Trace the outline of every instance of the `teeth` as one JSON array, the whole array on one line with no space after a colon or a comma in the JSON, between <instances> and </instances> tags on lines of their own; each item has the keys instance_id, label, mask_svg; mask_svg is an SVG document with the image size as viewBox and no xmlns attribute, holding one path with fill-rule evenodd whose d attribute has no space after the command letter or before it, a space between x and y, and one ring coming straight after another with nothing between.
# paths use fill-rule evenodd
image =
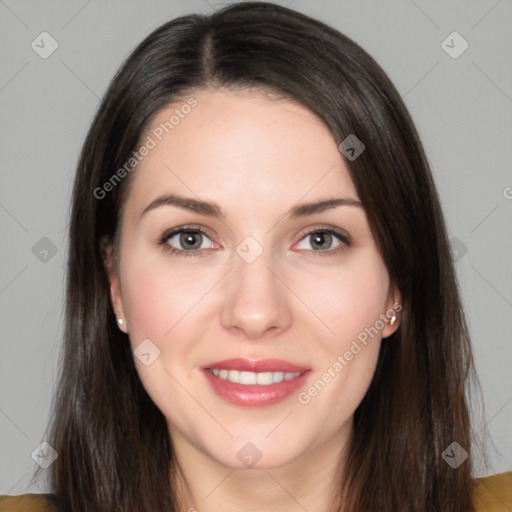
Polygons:
<instances>
[{"instance_id":1,"label":"teeth","mask_svg":"<svg viewBox=\"0 0 512 512\"><path fill-rule=\"evenodd\" d=\"M223 380L228 380L234 383L246 385L253 385L257 384L263 386L281 382L284 380L290 380L299 377L301 372L284 372L280 371L274 372L255 372L221 369L210 369L213 375Z\"/></svg>"},{"instance_id":2,"label":"teeth","mask_svg":"<svg viewBox=\"0 0 512 512\"><path fill-rule=\"evenodd\" d=\"M252 372L242 371L241 370L239 380L240 384L249 385L255 385L257 382L257 378L256 374Z\"/></svg>"}]
</instances>

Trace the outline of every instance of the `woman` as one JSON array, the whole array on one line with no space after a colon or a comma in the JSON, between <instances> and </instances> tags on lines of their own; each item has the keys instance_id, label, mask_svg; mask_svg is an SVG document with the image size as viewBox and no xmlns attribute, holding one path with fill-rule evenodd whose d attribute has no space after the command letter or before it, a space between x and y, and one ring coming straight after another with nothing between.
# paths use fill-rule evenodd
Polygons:
<instances>
[{"instance_id":1,"label":"woman","mask_svg":"<svg viewBox=\"0 0 512 512\"><path fill-rule=\"evenodd\" d=\"M164 24L138 46L115 77L104 98L84 144L74 186L70 231L65 346L49 444L59 455L51 465L52 494L37 498L38 505L73 511L245 510L374 511L450 511L495 510L511 499L512 472L481 479L474 485L466 389L474 371L469 338L436 189L418 135L398 93L379 66L358 45L326 25L286 8L266 3L239 3L208 16L190 15ZM5 497L3 507L33 506Z\"/></svg>"}]
</instances>

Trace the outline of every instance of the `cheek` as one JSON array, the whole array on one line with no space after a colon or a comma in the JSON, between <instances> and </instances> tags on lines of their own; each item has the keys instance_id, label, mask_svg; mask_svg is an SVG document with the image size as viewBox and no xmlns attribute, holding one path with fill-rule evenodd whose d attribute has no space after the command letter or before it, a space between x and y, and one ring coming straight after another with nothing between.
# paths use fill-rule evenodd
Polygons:
<instances>
[{"instance_id":1,"label":"cheek","mask_svg":"<svg viewBox=\"0 0 512 512\"><path fill-rule=\"evenodd\" d=\"M122 292L131 346L134 351L143 340L150 339L161 352L150 365L146 366L135 357L135 366L145 389L160 409L172 417L174 411L188 404L190 399L183 390L182 385L187 389L191 388L193 376L189 362L189 352L194 343L194 335L190 330L194 307L207 290L205 279L192 278L181 268L179 269L155 258L147 258L142 252L138 253L134 252L124 260L124 274L122 274ZM179 418L173 418L179 424ZM150 345L150 352L155 349Z\"/></svg>"},{"instance_id":2,"label":"cheek","mask_svg":"<svg viewBox=\"0 0 512 512\"><path fill-rule=\"evenodd\" d=\"M160 259L139 257L134 254L125 260L125 272L123 276L123 298L130 334L137 338L141 336L158 339L162 339L191 311L208 289L209 276L191 275L181 267L168 265Z\"/></svg>"},{"instance_id":3,"label":"cheek","mask_svg":"<svg viewBox=\"0 0 512 512\"><path fill-rule=\"evenodd\" d=\"M389 281L387 270L377 254L370 251L361 251L343 262L339 267L332 267L328 270L320 272L312 279L303 280L301 284L297 283L296 289L317 319L311 315L311 322L321 320L324 325L322 331L331 346L335 347L339 350L365 330L375 326L381 313L385 312L389 288ZM380 321L377 325L379 331L382 326Z\"/></svg>"},{"instance_id":4,"label":"cheek","mask_svg":"<svg viewBox=\"0 0 512 512\"><path fill-rule=\"evenodd\" d=\"M131 337L136 338L142 337L159 338L171 327L171 316L169 312L173 311L172 306L169 302L172 297L168 290L172 288L172 284L163 285L162 276L157 274L157 270L153 268L131 274L124 282L123 297L127 311L127 321Z\"/></svg>"},{"instance_id":5,"label":"cheek","mask_svg":"<svg viewBox=\"0 0 512 512\"><path fill-rule=\"evenodd\" d=\"M155 267L149 266L138 271L126 273L123 283L123 299L126 304L127 314L127 323L131 348L133 352L135 366L144 387L160 409L165 406L166 394L161 390L170 389L173 383L168 374L164 370L167 366L166 357L170 357L168 345L164 343L164 333L172 327L171 318L166 313L172 305L166 303L166 298L162 294L162 279ZM147 367L136 355L148 352L152 360ZM150 344L145 340L151 340Z\"/></svg>"},{"instance_id":6,"label":"cheek","mask_svg":"<svg viewBox=\"0 0 512 512\"><path fill-rule=\"evenodd\" d=\"M381 343L381 332L383 325L380 315L385 312L388 285L386 269L371 257L367 262L347 271L334 272L330 280L324 280L323 294L311 286L310 297L315 299L315 309L322 313L321 318L332 332L323 329L327 334L317 338L317 348L316 373L315 378L299 397L299 402L303 404L305 413L310 417L323 418L322 429L326 432L335 432L341 424L348 420L363 399L373 378L379 355Z\"/></svg>"},{"instance_id":7,"label":"cheek","mask_svg":"<svg viewBox=\"0 0 512 512\"><path fill-rule=\"evenodd\" d=\"M389 290L389 279L386 267L376 253L361 253L357 257L331 274L330 280L324 279L323 293L315 291L316 307L324 313L322 319L335 332L321 339L322 361L318 368L318 375L310 388L305 390L302 403L307 403L311 412L318 416L327 418L324 425L326 429L336 429L341 419L348 419L364 397L373 377L379 354L381 342L381 332L383 325L380 315L384 313Z\"/></svg>"}]
</instances>

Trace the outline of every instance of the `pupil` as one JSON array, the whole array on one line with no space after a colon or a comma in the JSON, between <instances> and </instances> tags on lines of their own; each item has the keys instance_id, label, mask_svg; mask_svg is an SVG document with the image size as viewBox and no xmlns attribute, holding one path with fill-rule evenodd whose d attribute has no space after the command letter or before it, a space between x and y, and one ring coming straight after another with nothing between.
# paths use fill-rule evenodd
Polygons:
<instances>
[{"instance_id":1,"label":"pupil","mask_svg":"<svg viewBox=\"0 0 512 512\"><path fill-rule=\"evenodd\" d=\"M188 244L190 249L195 249L200 247L201 243L200 243L198 234L192 233L182 233L180 243L181 241L182 245L186 247ZM191 244L192 247L190 247Z\"/></svg>"},{"instance_id":2,"label":"pupil","mask_svg":"<svg viewBox=\"0 0 512 512\"><path fill-rule=\"evenodd\" d=\"M315 233L313 237L313 242L312 246L316 245L321 248L324 248L325 246L329 246L329 243L331 235L328 233ZM326 239L327 237L327 241L326 243Z\"/></svg>"}]
</instances>

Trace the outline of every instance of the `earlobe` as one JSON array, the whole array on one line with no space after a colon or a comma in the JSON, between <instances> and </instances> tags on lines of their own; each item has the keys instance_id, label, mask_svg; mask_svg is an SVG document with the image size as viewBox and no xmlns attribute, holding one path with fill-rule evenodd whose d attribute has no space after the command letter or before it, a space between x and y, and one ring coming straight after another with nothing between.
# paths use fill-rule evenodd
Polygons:
<instances>
[{"instance_id":1,"label":"earlobe","mask_svg":"<svg viewBox=\"0 0 512 512\"><path fill-rule=\"evenodd\" d=\"M387 338L392 334L397 331L400 326L403 306L402 305L402 298L401 294L397 288L393 285L393 290L390 296L390 301L393 301L389 304L388 302L388 308L385 315L387 320L387 325L385 325L382 334L383 334L382 338Z\"/></svg>"},{"instance_id":2,"label":"earlobe","mask_svg":"<svg viewBox=\"0 0 512 512\"><path fill-rule=\"evenodd\" d=\"M106 237L103 237L101 241L101 252L106 275L109 282L110 296L111 304L116 316L118 328L126 333L127 329L124 312L122 304L122 299L120 289L119 277L116 271L114 262L113 245Z\"/></svg>"}]
</instances>

